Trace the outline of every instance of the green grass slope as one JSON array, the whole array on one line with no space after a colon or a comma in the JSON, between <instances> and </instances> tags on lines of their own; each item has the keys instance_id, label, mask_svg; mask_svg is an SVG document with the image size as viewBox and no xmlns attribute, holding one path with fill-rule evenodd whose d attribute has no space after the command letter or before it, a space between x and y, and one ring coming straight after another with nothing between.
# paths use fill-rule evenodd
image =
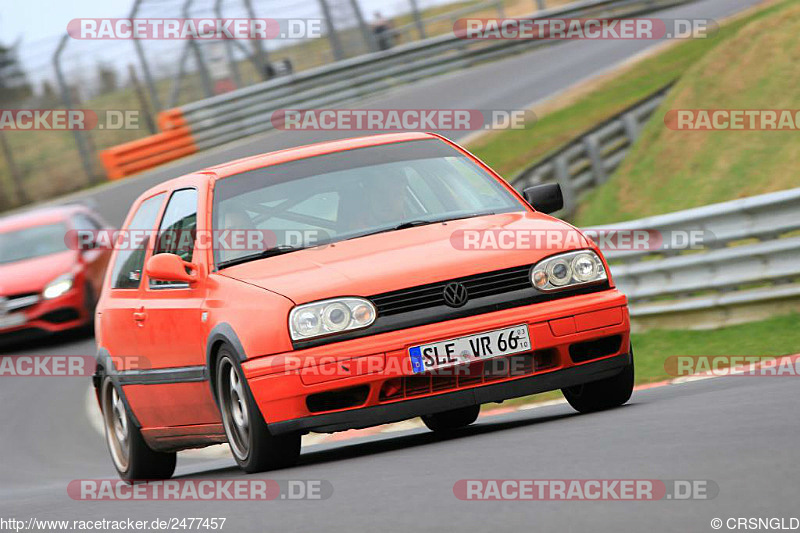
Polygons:
<instances>
[{"instance_id":1,"label":"green grass slope","mask_svg":"<svg viewBox=\"0 0 800 533\"><path fill-rule=\"evenodd\" d=\"M690 67L649 122L633 150L609 182L590 193L580 207L576 220L578 225L608 223L689 208L778 190L800 186L800 131L673 131L664 126L664 116L670 109L800 109L800 4L792 2L782 4L762 17L756 17L743 27L722 46L716 47Z\"/></svg>"}]
</instances>

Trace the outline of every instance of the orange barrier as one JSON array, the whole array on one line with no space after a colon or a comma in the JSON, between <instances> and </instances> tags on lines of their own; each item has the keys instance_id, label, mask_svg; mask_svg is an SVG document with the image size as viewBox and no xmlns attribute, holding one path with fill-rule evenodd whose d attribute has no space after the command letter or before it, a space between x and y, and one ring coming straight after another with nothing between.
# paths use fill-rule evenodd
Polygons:
<instances>
[{"instance_id":1,"label":"orange barrier","mask_svg":"<svg viewBox=\"0 0 800 533\"><path fill-rule=\"evenodd\" d=\"M197 152L197 147L180 109L172 109L159 113L157 119L158 125L162 132L134 141L115 146L100 152L100 158L109 180L117 180L162 164Z\"/></svg>"}]
</instances>

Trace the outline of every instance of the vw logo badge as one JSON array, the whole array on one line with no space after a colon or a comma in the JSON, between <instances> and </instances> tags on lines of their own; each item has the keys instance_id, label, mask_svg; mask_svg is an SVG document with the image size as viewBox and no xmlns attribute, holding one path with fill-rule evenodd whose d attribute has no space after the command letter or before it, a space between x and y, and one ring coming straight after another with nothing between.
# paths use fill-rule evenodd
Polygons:
<instances>
[{"instance_id":1,"label":"vw logo badge","mask_svg":"<svg viewBox=\"0 0 800 533\"><path fill-rule=\"evenodd\" d=\"M448 306L456 308L461 307L466 304L469 298L467 288L462 284L458 282L452 282L445 286L443 293L443 297L445 302Z\"/></svg>"}]
</instances>

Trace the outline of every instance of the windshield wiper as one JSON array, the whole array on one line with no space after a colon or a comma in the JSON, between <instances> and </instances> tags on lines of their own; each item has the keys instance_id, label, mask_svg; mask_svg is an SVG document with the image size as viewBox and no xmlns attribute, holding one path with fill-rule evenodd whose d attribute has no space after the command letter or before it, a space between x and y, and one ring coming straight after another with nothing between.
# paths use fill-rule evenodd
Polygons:
<instances>
[{"instance_id":1,"label":"windshield wiper","mask_svg":"<svg viewBox=\"0 0 800 533\"><path fill-rule=\"evenodd\" d=\"M344 240L349 240L362 237L389 232L427 225L434 224L483 216L487 216L495 214L494 212L482 212L478 213L472 213L464 215L443 218L430 220L413 220L404 222L392 227L378 230L355 236Z\"/></svg>"},{"instance_id":2,"label":"windshield wiper","mask_svg":"<svg viewBox=\"0 0 800 533\"><path fill-rule=\"evenodd\" d=\"M219 263L218 267L219 269L237 265L243 263L261 259L289 253L305 249L306 248L287 245L280 245L275 247L266 249L260 252L232 259Z\"/></svg>"},{"instance_id":3,"label":"windshield wiper","mask_svg":"<svg viewBox=\"0 0 800 533\"><path fill-rule=\"evenodd\" d=\"M412 221L407 221L386 230L384 231L392 231L401 230L421 226L433 224L443 221L439 220L410 220Z\"/></svg>"}]
</instances>

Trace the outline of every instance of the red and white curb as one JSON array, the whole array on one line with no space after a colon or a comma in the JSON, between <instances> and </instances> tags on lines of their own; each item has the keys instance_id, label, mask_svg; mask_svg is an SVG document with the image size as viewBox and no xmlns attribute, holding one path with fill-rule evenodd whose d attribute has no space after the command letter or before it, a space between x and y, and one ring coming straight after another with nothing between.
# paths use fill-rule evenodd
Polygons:
<instances>
[{"instance_id":1,"label":"red and white curb","mask_svg":"<svg viewBox=\"0 0 800 533\"><path fill-rule=\"evenodd\" d=\"M330 434L311 433L303 436L303 448L323 444L339 443L372 436L395 433L419 429L426 427L418 417L410 420L363 429L346 431ZM676 378L638 385L634 388L634 392L638 392L670 386L744 374L749 371L763 367L766 363L738 366L723 370L704 372ZM484 407L479 419L484 419L505 414L559 405L568 403L564 398L546 401L538 401L512 406L506 406L491 404ZM231 457L227 443L200 449L188 450L180 452L182 457L203 458L220 458ZM96 401L94 390L91 386L87 391L86 400L87 415L93 428L100 434L104 434L102 417ZM769 364L797 363L800 354L775 357Z\"/></svg>"}]
</instances>

